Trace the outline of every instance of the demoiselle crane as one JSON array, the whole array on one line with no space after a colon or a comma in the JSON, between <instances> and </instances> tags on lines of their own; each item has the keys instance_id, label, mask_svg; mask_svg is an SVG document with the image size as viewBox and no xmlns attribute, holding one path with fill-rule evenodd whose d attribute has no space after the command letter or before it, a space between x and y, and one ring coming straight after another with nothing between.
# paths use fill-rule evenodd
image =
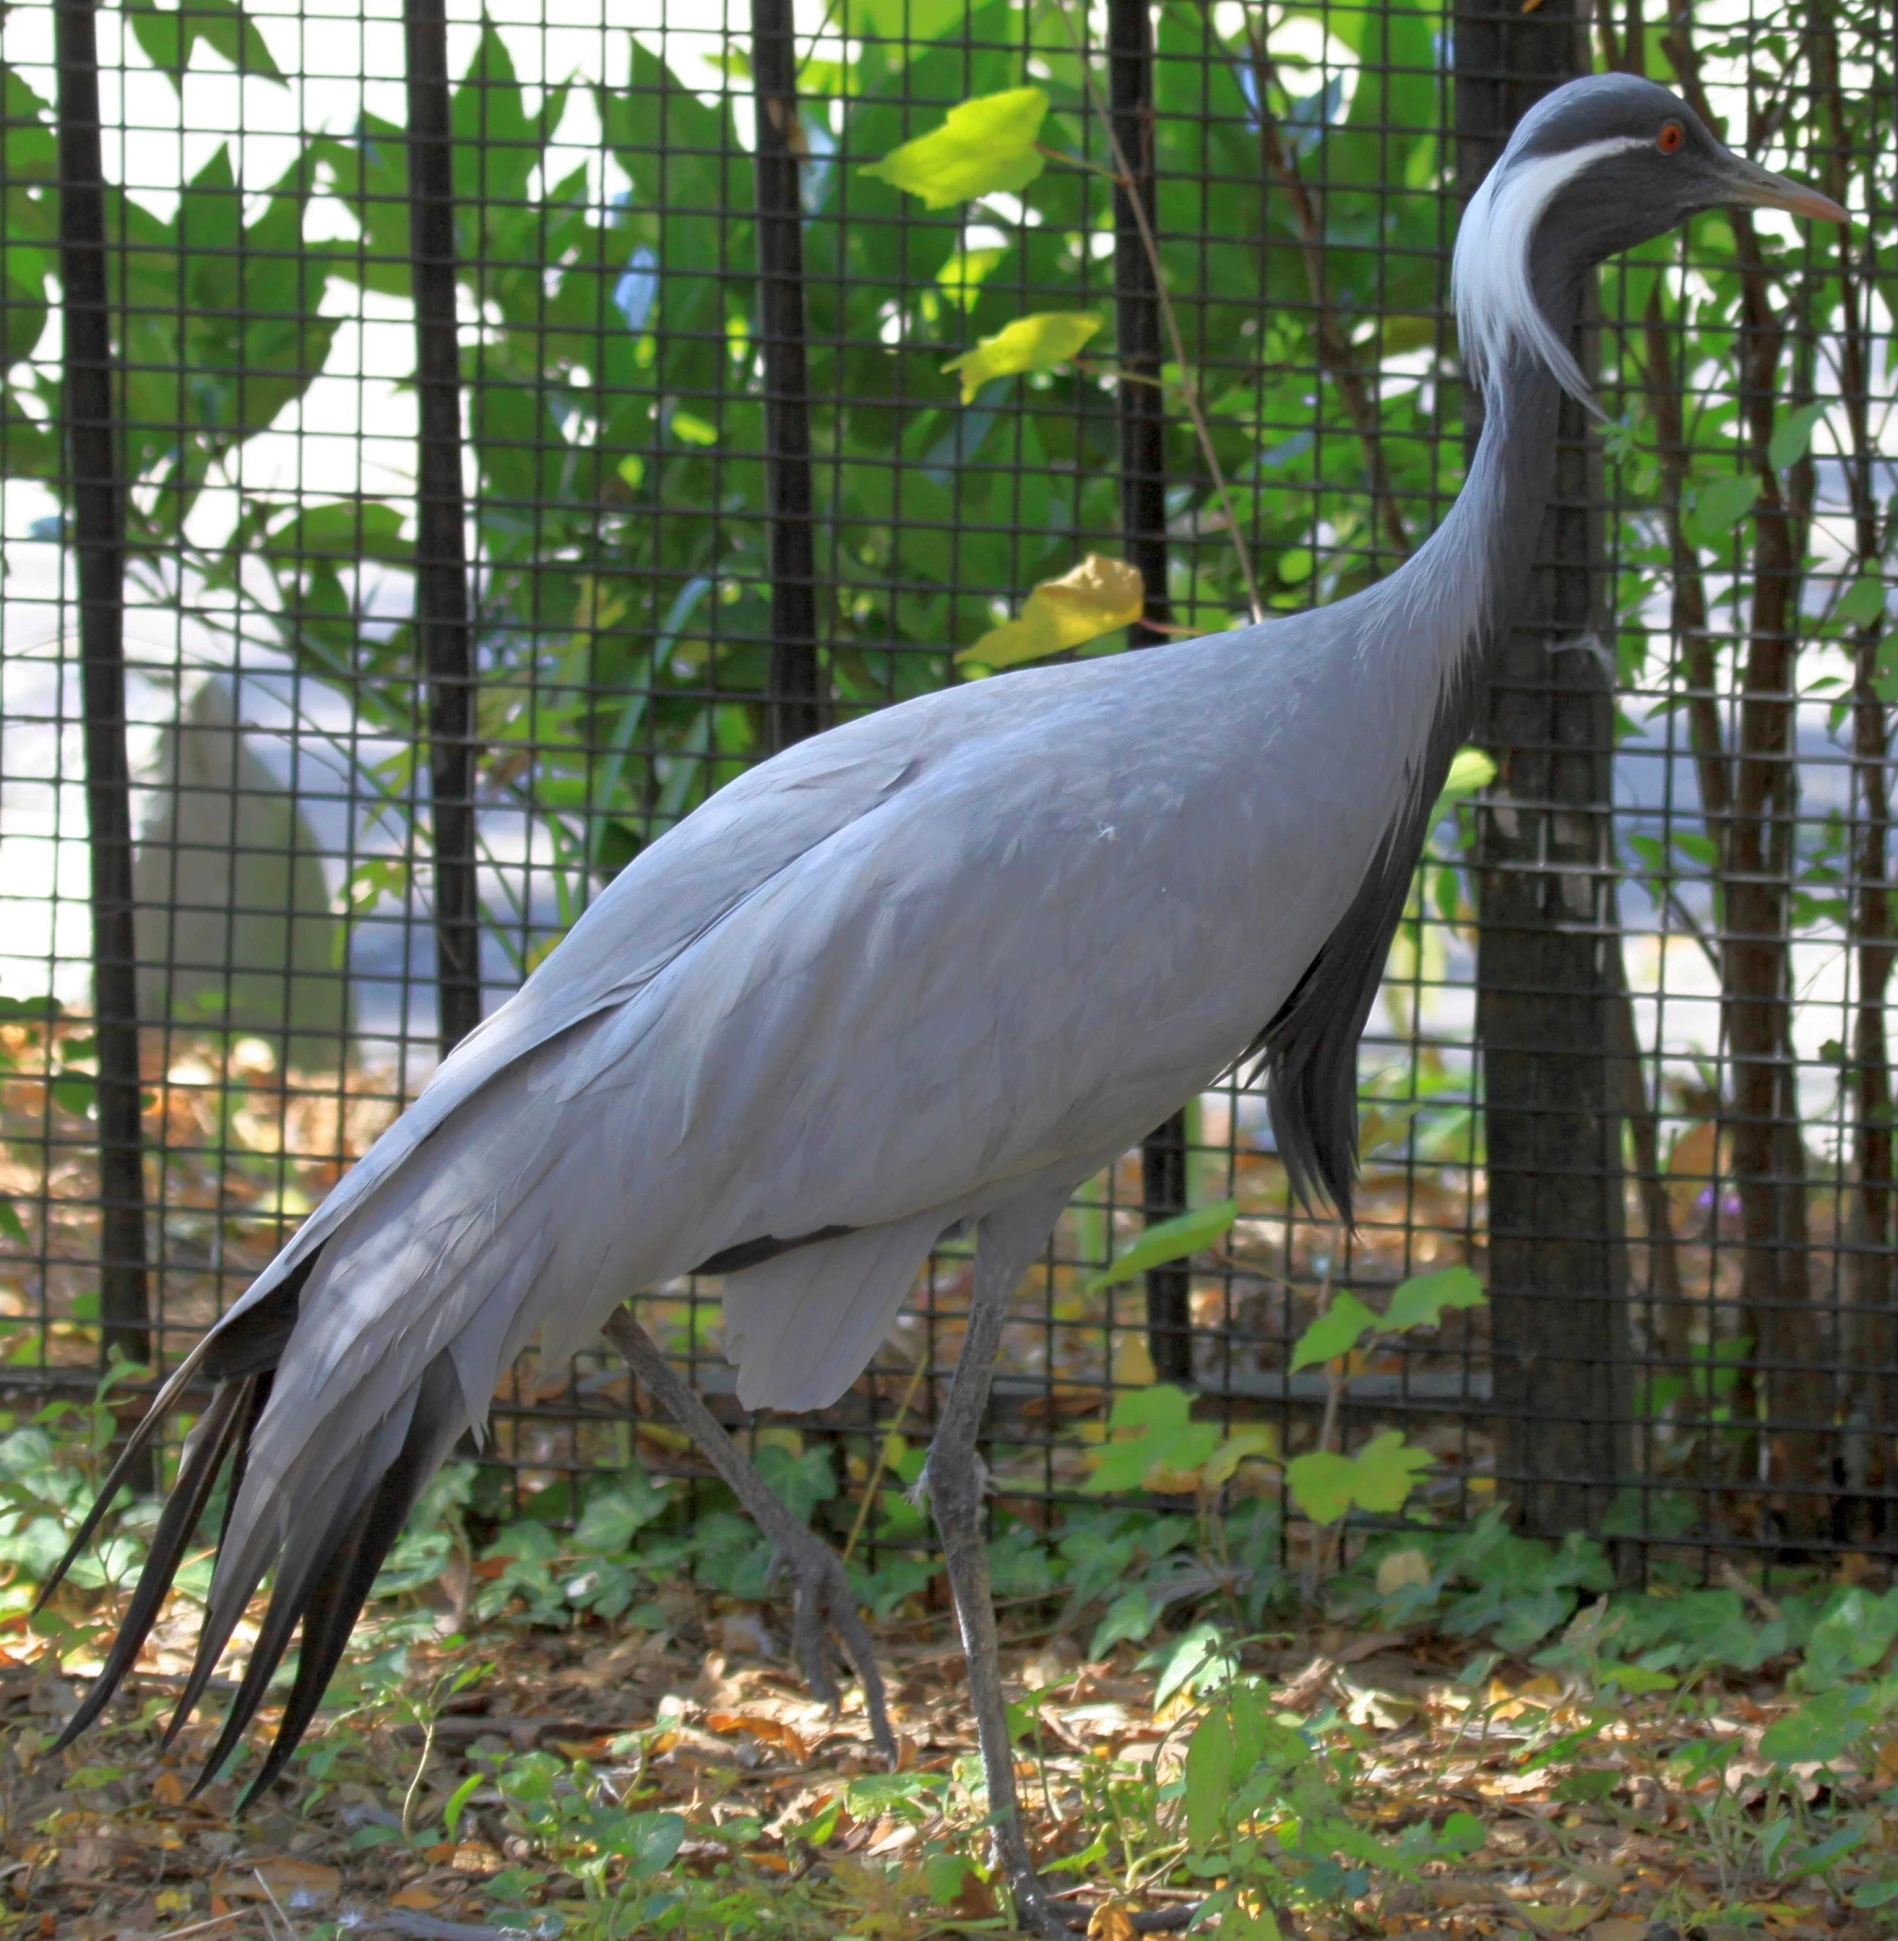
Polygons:
<instances>
[{"instance_id":1,"label":"demoiselle crane","mask_svg":"<svg viewBox=\"0 0 1898 1941\"><path fill-rule=\"evenodd\" d=\"M274 1565L274 1593L206 1774L227 1758L301 1621L299 1669L253 1794L279 1771L311 1719L382 1558L423 1485L537 1331L549 1363L605 1329L772 1536L797 1588L797 1650L813 1686L830 1696L827 1627L850 1649L880 1742L890 1744L874 1655L835 1557L787 1514L620 1303L693 1268L724 1274L725 1335L743 1405L800 1412L832 1404L864 1369L932 1245L959 1225L978 1235L969 1327L925 1474L964 1641L999 1861L1024 1925L1067 1932L1036 1878L1019 1817L982 1535L978 1438L1007 1301L1073 1190L1236 1063L1259 1061L1289 1179L1349 1214L1355 1165L1355 1053L1450 755L1468 731L1483 665L1519 602L1551 482L1560 395L1588 396L1569 346L1588 269L1714 205L1769 207L1843 223L1838 205L1731 154L1675 95L1619 74L1571 82L1530 110L1466 211L1453 258L1461 351L1484 396L1484 428L1463 493L1430 541L1391 577L1333 606L1148 652L1016 673L920 698L798 744L732 783L628 865L521 990L472 1034L162 1388L78 1542L189 1383L212 1383L108 1661L63 1738L92 1720L134 1660L224 1465L237 1477L194 1664L173 1727L191 1713L255 1588Z\"/></svg>"}]
</instances>

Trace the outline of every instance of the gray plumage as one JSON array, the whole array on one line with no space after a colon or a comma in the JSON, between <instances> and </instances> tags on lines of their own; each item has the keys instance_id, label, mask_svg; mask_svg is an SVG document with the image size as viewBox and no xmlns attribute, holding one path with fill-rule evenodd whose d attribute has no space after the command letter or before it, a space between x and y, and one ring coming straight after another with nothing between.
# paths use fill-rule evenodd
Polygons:
<instances>
[{"instance_id":1,"label":"gray plumage","mask_svg":"<svg viewBox=\"0 0 1898 1941\"><path fill-rule=\"evenodd\" d=\"M929 1470L963 1627L1005 1869L1030 1925L1053 1924L1019 1837L987 1615L974 1448L1004 1302L1070 1192L1248 1055L1263 1063L1280 1151L1295 1185L1349 1208L1355 1153L1355 1053L1437 792L1533 553L1551 475L1566 348L1584 271L1603 256L1721 200L1769 201L1823 215L1831 206L1731 157L1673 97L1647 83L1607 76L1559 90L1530 114L1473 206L1456 255L1464 343L1480 368L1488 422L1464 492L1428 545L1390 579L1331 607L1146 653L1012 674L909 702L799 745L737 780L629 865L524 988L449 1057L415 1104L339 1186L201 1347L202 1371L245 1393L205 1416L184 1497L229 1447L245 1464L219 1557L196 1683L201 1684L262 1574L275 1565L274 1605L218 1757L235 1738L302 1612L305 1663L270 1771L306 1723L382 1552L421 1483L535 1334L552 1360L595 1335L629 1294L709 1262L725 1265L726 1336L745 1406L803 1410L831 1403L864 1369L932 1244L951 1226L978 1225L977 1310Z\"/></svg>"}]
</instances>

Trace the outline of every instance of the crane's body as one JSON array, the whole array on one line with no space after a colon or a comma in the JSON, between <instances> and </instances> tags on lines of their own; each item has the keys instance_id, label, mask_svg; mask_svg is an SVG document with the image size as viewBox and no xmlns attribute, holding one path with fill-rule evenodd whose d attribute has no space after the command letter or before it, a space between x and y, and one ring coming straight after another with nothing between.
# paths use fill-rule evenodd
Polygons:
<instances>
[{"instance_id":1,"label":"crane's body","mask_svg":"<svg viewBox=\"0 0 1898 1941\"><path fill-rule=\"evenodd\" d=\"M1356 1048L1433 803L1531 559L1549 487L1561 391L1584 388L1566 348L1584 269L1603 255L1725 197L1832 214L1832 206L1731 156L1665 91L1621 76L1564 88L1533 111L1469 212L1456 257L1463 340L1482 372L1487 423L1465 491L1433 538L1392 577L1332 606L1169 648L1000 677L906 703L798 745L734 782L633 861L523 988L464 1043L167 1385L154 1421L194 1374L215 1380L116 1648L76 1731L124 1674L227 1455L242 1463L184 1715L266 1570L277 1572L271 1607L212 1766L232 1744L301 1619L300 1676L266 1776L307 1724L383 1553L420 1487L532 1337L555 1359L607 1326L788 1552L810 1556L737 1454L618 1306L638 1290L700 1267L723 1272L727 1344L746 1406L801 1410L831 1403L865 1367L931 1246L951 1227L978 1229L974 1310L928 1474L965 1642L1003 1864L1029 1925L1058 1930L1021 1841L987 1595L975 1443L1007 1296L1072 1189L1248 1053L1262 1059L1287 1171L1348 1209L1354 1150ZM851 1644L883 1728L873 1670L830 1559L826 1611Z\"/></svg>"}]
</instances>

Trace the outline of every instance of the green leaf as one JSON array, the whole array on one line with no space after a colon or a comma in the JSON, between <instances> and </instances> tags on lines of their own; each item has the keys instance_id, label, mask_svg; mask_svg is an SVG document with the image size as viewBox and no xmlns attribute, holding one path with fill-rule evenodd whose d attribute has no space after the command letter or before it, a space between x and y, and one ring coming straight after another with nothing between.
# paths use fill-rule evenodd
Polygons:
<instances>
[{"instance_id":1,"label":"green leaf","mask_svg":"<svg viewBox=\"0 0 1898 1941\"><path fill-rule=\"evenodd\" d=\"M1468 1812L1456 1811L1448 1816L1438 1837L1438 1844L1448 1851L1464 1855L1471 1855L1481 1850L1486 1843L1486 1830L1482 1821Z\"/></svg>"},{"instance_id":2,"label":"green leaf","mask_svg":"<svg viewBox=\"0 0 1898 1941\"><path fill-rule=\"evenodd\" d=\"M402 535L402 513L394 506L369 499L351 499L312 505L273 530L265 541L266 552L289 563L308 558L371 559L391 563L409 563L414 548Z\"/></svg>"},{"instance_id":3,"label":"green leaf","mask_svg":"<svg viewBox=\"0 0 1898 1941\"><path fill-rule=\"evenodd\" d=\"M478 1768L459 1784L451 1794L444 1808L443 1819L446 1836L451 1842L455 1839L461 1816L473 1794L489 1781L489 1775Z\"/></svg>"},{"instance_id":4,"label":"green leaf","mask_svg":"<svg viewBox=\"0 0 1898 1941\"><path fill-rule=\"evenodd\" d=\"M1208 1851L1224 1832L1226 1812L1238 1771L1237 1747L1232 1718L1224 1706L1217 1706L1202 1719L1189 1740L1184 1764L1185 1804L1188 1834L1195 1850Z\"/></svg>"},{"instance_id":5,"label":"green leaf","mask_svg":"<svg viewBox=\"0 0 1898 1941\"><path fill-rule=\"evenodd\" d=\"M1695 491L1692 506L1682 519L1683 536L1697 548L1717 546L1751 510L1760 495L1761 483L1756 475L1738 474L1717 478L1699 486Z\"/></svg>"},{"instance_id":6,"label":"green leaf","mask_svg":"<svg viewBox=\"0 0 1898 1941\"><path fill-rule=\"evenodd\" d=\"M1888 705L1898 702L1898 630L1894 630L1885 636L1878 649L1872 680L1873 687L1881 701Z\"/></svg>"},{"instance_id":7,"label":"green leaf","mask_svg":"<svg viewBox=\"0 0 1898 1941\"><path fill-rule=\"evenodd\" d=\"M1295 1505L1314 1522L1326 1525L1340 1520L1351 1507L1356 1468L1351 1459L1332 1452L1320 1452L1303 1455L1287 1464L1286 1479Z\"/></svg>"},{"instance_id":8,"label":"green leaf","mask_svg":"<svg viewBox=\"0 0 1898 1941\"><path fill-rule=\"evenodd\" d=\"M1863 1735L1867 1724L1859 1709L1864 1693L1843 1685L1811 1699L1793 1713L1774 1721L1763 1733L1760 1745L1762 1757L1782 1763L1812 1763L1828 1765L1839 1759Z\"/></svg>"},{"instance_id":9,"label":"green leaf","mask_svg":"<svg viewBox=\"0 0 1898 1941\"><path fill-rule=\"evenodd\" d=\"M940 209L996 191L1017 191L1037 178L1046 161L1035 145L1049 105L1047 93L1035 86L969 99L950 110L942 126L893 150L879 160L865 165L864 172L922 199L929 210Z\"/></svg>"},{"instance_id":10,"label":"green leaf","mask_svg":"<svg viewBox=\"0 0 1898 1941\"><path fill-rule=\"evenodd\" d=\"M975 302L980 286L1007 253L1003 246L982 246L955 250L936 273L937 284L949 300L966 309Z\"/></svg>"},{"instance_id":11,"label":"green leaf","mask_svg":"<svg viewBox=\"0 0 1898 1941\"><path fill-rule=\"evenodd\" d=\"M1677 1689L1679 1680L1666 1671L1637 1664L1611 1664L1601 1670L1599 1681L1602 1685L1617 1688L1632 1695Z\"/></svg>"},{"instance_id":12,"label":"green leaf","mask_svg":"<svg viewBox=\"0 0 1898 1941\"><path fill-rule=\"evenodd\" d=\"M1312 1322L1297 1341L1291 1364L1291 1373L1316 1363L1326 1362L1349 1352L1365 1334L1377 1330L1381 1321L1362 1301L1348 1291L1340 1291L1333 1299L1327 1311Z\"/></svg>"},{"instance_id":13,"label":"green leaf","mask_svg":"<svg viewBox=\"0 0 1898 1941\"><path fill-rule=\"evenodd\" d=\"M1878 576L1866 575L1858 579L1839 600L1835 612L1840 619L1854 626L1868 625L1883 616L1885 609L1886 592L1883 582Z\"/></svg>"},{"instance_id":14,"label":"green leaf","mask_svg":"<svg viewBox=\"0 0 1898 1941\"><path fill-rule=\"evenodd\" d=\"M1431 823L1437 822L1460 801L1488 786L1496 778L1496 763L1483 750L1467 745L1456 753L1431 813Z\"/></svg>"},{"instance_id":15,"label":"green leaf","mask_svg":"<svg viewBox=\"0 0 1898 1941\"><path fill-rule=\"evenodd\" d=\"M675 1857L685 1837L686 1822L679 1814L665 1812L642 1812L629 1815L600 1842L628 1860L628 1872L636 1879L648 1878L664 1869Z\"/></svg>"},{"instance_id":16,"label":"green leaf","mask_svg":"<svg viewBox=\"0 0 1898 1941\"><path fill-rule=\"evenodd\" d=\"M1102 555L1090 554L1067 574L1035 586L1017 619L990 630L956 656L958 662L976 662L994 671L1079 646L1138 619L1144 609L1144 593L1137 568Z\"/></svg>"},{"instance_id":17,"label":"green leaf","mask_svg":"<svg viewBox=\"0 0 1898 1941\"><path fill-rule=\"evenodd\" d=\"M1436 1327L1445 1309L1467 1309L1482 1306L1486 1298L1480 1282L1467 1266L1459 1266L1404 1281L1393 1293L1382 1321L1382 1331L1398 1332L1417 1327Z\"/></svg>"},{"instance_id":18,"label":"green leaf","mask_svg":"<svg viewBox=\"0 0 1898 1941\"><path fill-rule=\"evenodd\" d=\"M1799 1878L1826 1871L1838 1860L1861 1844L1867 1835L1867 1828L1861 1825L1838 1830L1823 1841L1790 1856L1786 1870L1786 1878Z\"/></svg>"},{"instance_id":19,"label":"green leaf","mask_svg":"<svg viewBox=\"0 0 1898 1941\"><path fill-rule=\"evenodd\" d=\"M1828 408L1825 402L1818 401L1796 409L1782 418L1772 433L1768 448L1769 462L1776 471L1783 471L1797 462L1808 450L1812 434Z\"/></svg>"},{"instance_id":20,"label":"green leaf","mask_svg":"<svg viewBox=\"0 0 1898 1941\"><path fill-rule=\"evenodd\" d=\"M1142 1488L1153 1470L1180 1473L1195 1471L1212 1455L1221 1438L1217 1425L1191 1420L1191 1398L1172 1384L1157 1384L1118 1395L1109 1416L1109 1431L1135 1430L1135 1434L1111 1440L1091 1453L1096 1467L1083 1487L1089 1493L1106 1494Z\"/></svg>"},{"instance_id":21,"label":"green leaf","mask_svg":"<svg viewBox=\"0 0 1898 1941\"><path fill-rule=\"evenodd\" d=\"M968 10L964 0L855 0L851 16L853 33L866 39L879 38L896 44L884 51L899 58L908 55L915 43L939 38L953 26L967 19Z\"/></svg>"},{"instance_id":22,"label":"green leaf","mask_svg":"<svg viewBox=\"0 0 1898 1941\"><path fill-rule=\"evenodd\" d=\"M1153 1268L1189 1255L1215 1242L1229 1230L1237 1215L1237 1202L1230 1199L1192 1210L1147 1228L1140 1240L1087 1282L1085 1291L1090 1294L1133 1279Z\"/></svg>"},{"instance_id":23,"label":"green leaf","mask_svg":"<svg viewBox=\"0 0 1898 1941\"><path fill-rule=\"evenodd\" d=\"M927 1855L923 1864L923 1887L933 1905L942 1907L954 1902L962 1892L975 1865L967 1856L948 1852L938 1852Z\"/></svg>"},{"instance_id":24,"label":"green leaf","mask_svg":"<svg viewBox=\"0 0 1898 1941\"><path fill-rule=\"evenodd\" d=\"M996 335L978 340L977 347L943 364L943 373L959 372L961 403L970 404L985 383L1000 378L1051 368L1074 357L1101 328L1103 319L1094 311L1038 313L1016 319Z\"/></svg>"},{"instance_id":25,"label":"green leaf","mask_svg":"<svg viewBox=\"0 0 1898 1941\"><path fill-rule=\"evenodd\" d=\"M1359 1507L1376 1514L1392 1514L1401 1509L1414 1487L1419 1473L1429 1467L1432 1459L1428 1451L1406 1443L1400 1431L1387 1431L1366 1445L1357 1455L1351 1489L1352 1498Z\"/></svg>"},{"instance_id":26,"label":"green leaf","mask_svg":"<svg viewBox=\"0 0 1898 1941\"><path fill-rule=\"evenodd\" d=\"M29 1237L26 1227L19 1214L12 1197L0 1193L0 1235L16 1243L24 1245Z\"/></svg>"},{"instance_id":27,"label":"green leaf","mask_svg":"<svg viewBox=\"0 0 1898 1941\"><path fill-rule=\"evenodd\" d=\"M767 1485L801 1523L808 1523L817 1505L836 1496L838 1490L829 1449L817 1443L797 1453L778 1443L766 1443L757 1450L753 1463Z\"/></svg>"},{"instance_id":28,"label":"green leaf","mask_svg":"<svg viewBox=\"0 0 1898 1941\"><path fill-rule=\"evenodd\" d=\"M170 77L177 89L200 41L235 68L285 85L284 79L258 29L236 0L182 0L174 10L161 10L153 0L128 0L128 11L135 38L147 57Z\"/></svg>"},{"instance_id":29,"label":"green leaf","mask_svg":"<svg viewBox=\"0 0 1898 1941\"><path fill-rule=\"evenodd\" d=\"M1090 1641L1088 1652L1089 1660L1099 1660L1116 1642L1144 1640L1150 1633L1161 1608L1143 1587L1121 1593L1108 1608Z\"/></svg>"}]
</instances>

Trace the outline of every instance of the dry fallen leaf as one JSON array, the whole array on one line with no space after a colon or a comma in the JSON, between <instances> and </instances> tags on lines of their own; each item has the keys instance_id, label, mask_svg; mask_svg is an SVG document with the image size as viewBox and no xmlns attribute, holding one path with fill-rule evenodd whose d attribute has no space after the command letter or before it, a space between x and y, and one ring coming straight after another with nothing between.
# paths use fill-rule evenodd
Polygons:
<instances>
[{"instance_id":1,"label":"dry fallen leaf","mask_svg":"<svg viewBox=\"0 0 1898 1941\"><path fill-rule=\"evenodd\" d=\"M1110 1901L1099 1906L1090 1918L1086 1932L1088 1941L1136 1941L1136 1931L1130 1909L1121 1903Z\"/></svg>"},{"instance_id":2,"label":"dry fallen leaf","mask_svg":"<svg viewBox=\"0 0 1898 1941\"><path fill-rule=\"evenodd\" d=\"M290 1856L270 1856L254 1860L218 1879L213 1891L236 1900L267 1902L273 1894L286 1910L312 1907L337 1897L343 1880L339 1868Z\"/></svg>"},{"instance_id":3,"label":"dry fallen leaf","mask_svg":"<svg viewBox=\"0 0 1898 1941\"><path fill-rule=\"evenodd\" d=\"M1588 1930L1590 1941L1643 1941L1649 1930L1650 1921L1615 1917L1596 1921Z\"/></svg>"},{"instance_id":4,"label":"dry fallen leaf","mask_svg":"<svg viewBox=\"0 0 1898 1941\"><path fill-rule=\"evenodd\" d=\"M714 1711L706 1715L706 1726L711 1732L722 1736L735 1732L743 1732L780 1750L797 1763L803 1763L808 1758L808 1750L802 1737L789 1725L773 1717L758 1714Z\"/></svg>"},{"instance_id":5,"label":"dry fallen leaf","mask_svg":"<svg viewBox=\"0 0 1898 1941\"><path fill-rule=\"evenodd\" d=\"M1516 1902L1514 1911L1542 1932L1559 1935L1577 1934L1591 1925L1602 1911L1602 1902L1567 1905L1531 1902Z\"/></svg>"},{"instance_id":6,"label":"dry fallen leaf","mask_svg":"<svg viewBox=\"0 0 1898 1941\"><path fill-rule=\"evenodd\" d=\"M391 1894L389 1898L389 1906L424 1912L432 1911L442 1905L441 1898L421 1887L408 1887Z\"/></svg>"},{"instance_id":7,"label":"dry fallen leaf","mask_svg":"<svg viewBox=\"0 0 1898 1941\"><path fill-rule=\"evenodd\" d=\"M158 1773L152 1784L152 1796L158 1804L168 1807L178 1807L185 1803L188 1789L182 1774L175 1770L167 1768Z\"/></svg>"}]
</instances>

